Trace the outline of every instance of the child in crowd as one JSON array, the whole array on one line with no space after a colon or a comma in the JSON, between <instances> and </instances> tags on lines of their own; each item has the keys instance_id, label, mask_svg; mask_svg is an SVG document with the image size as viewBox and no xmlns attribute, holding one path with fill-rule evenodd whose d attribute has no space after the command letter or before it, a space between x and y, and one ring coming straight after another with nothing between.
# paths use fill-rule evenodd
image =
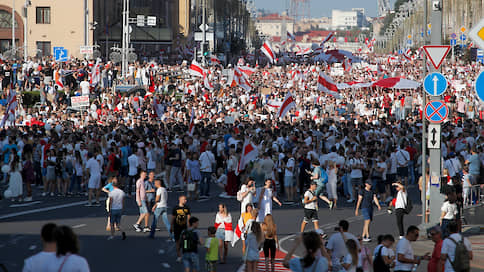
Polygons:
<instances>
[{"instance_id":1,"label":"child in crowd","mask_svg":"<svg viewBox=\"0 0 484 272\"><path fill-rule=\"evenodd\" d=\"M205 248L207 249L206 258L205 257L206 263L206 267L208 272L216 272L216 264L218 260L218 256L219 244L220 243L219 239L215 237L216 229L213 225L208 228L208 237L205 242Z\"/></svg>"}]
</instances>

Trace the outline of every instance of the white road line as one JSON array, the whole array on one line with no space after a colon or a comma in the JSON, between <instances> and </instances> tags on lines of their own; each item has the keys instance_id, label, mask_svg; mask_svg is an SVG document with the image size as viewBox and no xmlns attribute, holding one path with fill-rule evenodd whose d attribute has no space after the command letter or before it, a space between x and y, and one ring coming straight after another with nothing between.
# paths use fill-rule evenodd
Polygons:
<instances>
[{"instance_id":1,"label":"white road line","mask_svg":"<svg viewBox=\"0 0 484 272\"><path fill-rule=\"evenodd\" d=\"M78 224L80 225L75 225L71 227L74 229L81 228L87 226L86 224Z\"/></svg>"},{"instance_id":2,"label":"white road line","mask_svg":"<svg viewBox=\"0 0 484 272\"><path fill-rule=\"evenodd\" d=\"M31 202L19 204L13 204L8 207L12 207L10 208L18 207L23 207L30 206L32 205L41 203L41 201L33 201L35 202Z\"/></svg>"},{"instance_id":3,"label":"white road line","mask_svg":"<svg viewBox=\"0 0 484 272\"><path fill-rule=\"evenodd\" d=\"M54 210L64 208L82 205L88 203L87 199L86 201L82 201L65 204L54 206L47 207L30 210L2 215L0 216L0 220L29 214L37 213Z\"/></svg>"},{"instance_id":4,"label":"white road line","mask_svg":"<svg viewBox=\"0 0 484 272\"><path fill-rule=\"evenodd\" d=\"M296 238L296 234L291 234L279 240L279 244L280 246L279 250L284 253L287 254L288 254L288 250L287 252L282 246L283 242L292 238ZM335 222L337 223L330 223L323 225L320 226L321 229L325 229L337 227L339 222ZM363 219L362 215L358 215L360 216L355 216L345 219L349 222L354 222ZM378 216L383 215L387 213L387 212L382 210L380 211L375 212L374 216ZM301 257L293 254L294 257L299 258Z\"/></svg>"}]
</instances>

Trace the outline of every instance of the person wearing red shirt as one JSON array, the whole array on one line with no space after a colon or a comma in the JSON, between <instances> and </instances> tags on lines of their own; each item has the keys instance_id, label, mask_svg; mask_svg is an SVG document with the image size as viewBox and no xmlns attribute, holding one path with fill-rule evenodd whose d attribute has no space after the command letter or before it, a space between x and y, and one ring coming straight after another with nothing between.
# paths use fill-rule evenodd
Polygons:
<instances>
[{"instance_id":1,"label":"person wearing red shirt","mask_svg":"<svg viewBox=\"0 0 484 272\"><path fill-rule=\"evenodd\" d=\"M119 169L120 168L116 166L116 157L117 157L114 146L113 148L112 146L110 149L110 154L108 157L108 164L105 171L106 172L108 177L114 176L118 176L117 175Z\"/></svg>"},{"instance_id":2,"label":"person wearing red shirt","mask_svg":"<svg viewBox=\"0 0 484 272\"><path fill-rule=\"evenodd\" d=\"M444 266L440 267L440 270L439 267L439 262L441 255L441 250L443 242L442 238L442 234L441 230L439 226L435 226L430 230L429 235L430 235L433 242L435 243L434 248L432 254L428 259L429 260L428 264L427 269L428 272L440 272L444 271Z\"/></svg>"},{"instance_id":3,"label":"person wearing red shirt","mask_svg":"<svg viewBox=\"0 0 484 272\"><path fill-rule=\"evenodd\" d=\"M384 98L383 99L383 107L388 118L389 116L390 118L390 113L391 105L390 107L391 102L391 98L387 95L389 94L385 94Z\"/></svg>"}]
</instances>

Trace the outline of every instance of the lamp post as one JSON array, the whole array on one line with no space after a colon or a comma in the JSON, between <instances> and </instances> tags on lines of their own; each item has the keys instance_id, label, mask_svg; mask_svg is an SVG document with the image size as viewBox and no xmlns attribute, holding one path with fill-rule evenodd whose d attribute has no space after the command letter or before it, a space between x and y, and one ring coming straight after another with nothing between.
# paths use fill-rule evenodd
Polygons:
<instances>
[{"instance_id":1,"label":"lamp post","mask_svg":"<svg viewBox=\"0 0 484 272\"><path fill-rule=\"evenodd\" d=\"M11 21L12 27L12 55L14 56L16 55L15 50L15 0L12 0L12 23Z\"/></svg>"}]
</instances>

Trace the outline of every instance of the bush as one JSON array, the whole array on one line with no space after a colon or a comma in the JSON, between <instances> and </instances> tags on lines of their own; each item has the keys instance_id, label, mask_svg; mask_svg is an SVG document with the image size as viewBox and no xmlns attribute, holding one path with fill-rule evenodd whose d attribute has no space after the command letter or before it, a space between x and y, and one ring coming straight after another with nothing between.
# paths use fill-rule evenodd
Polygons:
<instances>
[{"instance_id":1,"label":"bush","mask_svg":"<svg viewBox=\"0 0 484 272\"><path fill-rule=\"evenodd\" d=\"M25 108L29 108L35 105L35 103L40 102L40 91L26 91L22 92L22 97L23 105Z\"/></svg>"}]
</instances>

